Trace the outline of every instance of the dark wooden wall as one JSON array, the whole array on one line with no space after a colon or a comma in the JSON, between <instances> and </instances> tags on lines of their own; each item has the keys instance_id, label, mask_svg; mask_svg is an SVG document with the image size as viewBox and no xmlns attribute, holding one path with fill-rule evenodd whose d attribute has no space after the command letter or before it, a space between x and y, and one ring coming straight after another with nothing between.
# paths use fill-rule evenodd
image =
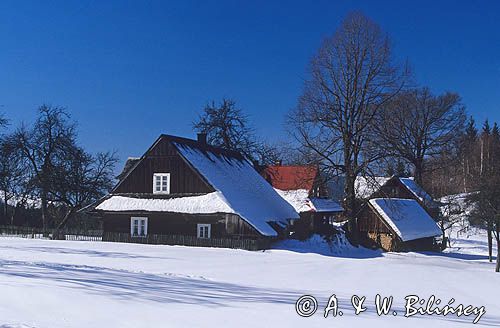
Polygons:
<instances>
[{"instance_id":1,"label":"dark wooden wall","mask_svg":"<svg viewBox=\"0 0 500 328\"><path fill-rule=\"evenodd\" d=\"M384 185L374 194L369 198L396 198L409 199L413 199L417 200L413 193L412 193L405 187L402 184L397 178L393 178Z\"/></svg>"},{"instance_id":2,"label":"dark wooden wall","mask_svg":"<svg viewBox=\"0 0 500 328\"><path fill-rule=\"evenodd\" d=\"M153 193L153 173L170 173L170 194L191 193L206 193L214 191L212 187L207 184L190 166L186 164L173 145L163 138L146 154L145 159L122 181L114 191L114 193Z\"/></svg>"},{"instance_id":3,"label":"dark wooden wall","mask_svg":"<svg viewBox=\"0 0 500 328\"><path fill-rule=\"evenodd\" d=\"M369 248L381 248L386 251L391 251L396 250L398 237L393 234L393 233L368 204L366 204L359 213L357 218L360 240L362 245Z\"/></svg>"},{"instance_id":4,"label":"dark wooden wall","mask_svg":"<svg viewBox=\"0 0 500 328\"><path fill-rule=\"evenodd\" d=\"M205 215L201 214L195 215L176 213L105 213L103 216L103 228L104 232L130 233L131 217L148 217L148 234L182 235L197 236L197 224L211 224L211 238L219 238L230 237L236 235L250 237L259 237L260 235L255 229L237 215L229 214L215 214Z\"/></svg>"},{"instance_id":5,"label":"dark wooden wall","mask_svg":"<svg viewBox=\"0 0 500 328\"><path fill-rule=\"evenodd\" d=\"M357 220L359 231L364 233L369 232L377 232L390 233L392 232L373 210L370 206L366 205L360 212Z\"/></svg>"}]
</instances>

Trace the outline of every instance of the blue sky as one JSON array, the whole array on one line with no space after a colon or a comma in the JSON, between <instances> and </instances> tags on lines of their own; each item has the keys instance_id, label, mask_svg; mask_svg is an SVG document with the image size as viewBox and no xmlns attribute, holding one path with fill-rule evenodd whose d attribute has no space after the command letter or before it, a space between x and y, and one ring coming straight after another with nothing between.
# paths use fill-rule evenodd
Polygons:
<instances>
[{"instance_id":1,"label":"blue sky","mask_svg":"<svg viewBox=\"0 0 500 328\"><path fill-rule=\"evenodd\" d=\"M323 39L333 33L348 11L360 10L378 22L392 37L395 57L411 63L418 83L428 86L437 93L447 90L459 92L470 114L480 121L487 117L500 122L500 1L304 1L300 2L246 1L178 1L1 1L0 7L0 110L10 118L14 127L22 121L32 122L38 106L43 103L67 107L79 124L80 142L91 151L116 150L123 161L128 156L141 155L160 133L166 133L192 137L191 123L209 100L231 97L248 113L259 135L271 141L285 139L284 116L295 105L307 73L307 65Z\"/></svg>"}]
</instances>

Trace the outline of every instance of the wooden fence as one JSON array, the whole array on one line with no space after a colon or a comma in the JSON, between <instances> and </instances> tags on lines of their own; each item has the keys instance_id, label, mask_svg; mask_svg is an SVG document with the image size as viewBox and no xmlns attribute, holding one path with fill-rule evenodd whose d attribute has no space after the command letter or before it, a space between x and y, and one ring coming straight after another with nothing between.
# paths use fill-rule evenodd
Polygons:
<instances>
[{"instance_id":1,"label":"wooden fence","mask_svg":"<svg viewBox=\"0 0 500 328\"><path fill-rule=\"evenodd\" d=\"M41 228L30 227L14 226L0 226L0 236L14 236L23 238L38 239L43 239L45 238L52 239L53 235L53 229L45 230ZM69 240L88 241L102 241L103 230L93 230L71 229L64 229L59 231L59 239Z\"/></svg>"},{"instance_id":2,"label":"wooden fence","mask_svg":"<svg viewBox=\"0 0 500 328\"><path fill-rule=\"evenodd\" d=\"M149 234L145 237L133 237L128 233L118 233L104 232L101 230L90 230L64 229L59 232L59 239L79 241L101 241L131 243L152 244L179 245L187 246L210 247L241 249L256 251L270 248L270 245L273 240L269 238L252 239L241 236L234 238L214 238L206 239L188 235L167 235ZM0 236L13 236L34 239L52 239L53 235L53 230L47 230L45 231L41 228L13 226L0 226Z\"/></svg>"},{"instance_id":3,"label":"wooden fence","mask_svg":"<svg viewBox=\"0 0 500 328\"><path fill-rule=\"evenodd\" d=\"M229 248L251 250L260 250L269 248L272 240L268 238L255 239L243 238L197 238L196 236L186 235L165 235L149 234L144 237L133 237L128 233L113 233L105 232L103 236L103 241L119 242L132 243L153 244L178 245L188 246L209 247Z\"/></svg>"}]
</instances>

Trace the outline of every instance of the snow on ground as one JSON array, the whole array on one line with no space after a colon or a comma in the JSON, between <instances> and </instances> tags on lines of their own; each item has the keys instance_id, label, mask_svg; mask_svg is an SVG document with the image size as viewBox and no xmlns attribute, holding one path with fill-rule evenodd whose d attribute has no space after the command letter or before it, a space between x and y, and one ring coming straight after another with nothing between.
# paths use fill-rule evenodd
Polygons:
<instances>
[{"instance_id":1,"label":"snow on ground","mask_svg":"<svg viewBox=\"0 0 500 328\"><path fill-rule=\"evenodd\" d=\"M477 326L500 326L499 275L494 272L494 264L487 262L485 250L485 236L480 232L469 231L469 237L461 234L453 243L452 248L443 253L385 253L351 247L342 237L332 249L317 236L306 242L286 241L276 245L277 249L261 252L224 249L94 242L34 240L0 237L0 327L32 327L43 328L74 327L118 327L122 328L163 327L336 327L470 327L473 317L416 316L404 319L404 296L414 293L425 299L434 294L446 304L453 297L457 303L485 306L487 311ZM308 318L299 317L295 311L295 301L304 294L314 295L320 304L316 314ZM383 296L394 296L397 315L379 316L375 313L374 298L379 293ZM323 318L322 312L331 293L337 296L343 316ZM367 311L355 317L350 302L352 294L367 297Z\"/></svg>"}]
</instances>

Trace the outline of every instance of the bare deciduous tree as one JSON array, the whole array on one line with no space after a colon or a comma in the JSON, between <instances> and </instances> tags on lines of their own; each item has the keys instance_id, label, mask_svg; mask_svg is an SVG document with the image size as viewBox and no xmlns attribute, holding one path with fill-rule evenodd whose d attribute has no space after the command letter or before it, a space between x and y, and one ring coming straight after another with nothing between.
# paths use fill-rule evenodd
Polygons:
<instances>
[{"instance_id":1,"label":"bare deciduous tree","mask_svg":"<svg viewBox=\"0 0 500 328\"><path fill-rule=\"evenodd\" d=\"M115 154L111 153L98 153L95 157L87 153L79 147L75 147L71 152L67 154L66 160L62 162L56 167L58 179L54 180L54 185L50 192L50 197L55 204L61 204L66 208L66 212L63 218L58 224L53 234L57 237L58 231L64 227L75 213L84 206L88 205L102 197L112 188L114 179L114 167L117 161Z\"/></svg>"},{"instance_id":2,"label":"bare deciduous tree","mask_svg":"<svg viewBox=\"0 0 500 328\"><path fill-rule=\"evenodd\" d=\"M48 215L47 211L50 191L53 190L54 182L58 177L56 167L60 165L64 161L66 157L75 147L75 124L69 120L69 116L64 108L43 105L38 109L39 113L38 117L34 125L30 128L23 126L15 133L16 146L22 153L28 163L38 190L41 203L41 212L43 228L48 229Z\"/></svg>"},{"instance_id":3,"label":"bare deciduous tree","mask_svg":"<svg viewBox=\"0 0 500 328\"><path fill-rule=\"evenodd\" d=\"M234 100L224 98L219 104L213 102L205 107L197 122L193 123L193 126L196 131L207 134L207 142L211 145L241 152L248 157L253 159L257 144L255 140L253 129L249 126L248 118L236 104Z\"/></svg>"},{"instance_id":4,"label":"bare deciduous tree","mask_svg":"<svg viewBox=\"0 0 500 328\"><path fill-rule=\"evenodd\" d=\"M379 158L378 154L366 151L375 116L386 102L395 96L402 89L405 72L392 63L390 40L377 24L362 14L356 12L348 15L334 35L324 41L318 52L311 62L310 75L296 109L290 114L288 119L292 126L292 133L301 145L311 150L319 156L322 164L327 171L336 172L345 176L345 212L350 220L350 228L353 238L353 243L357 243L357 227L355 221L357 206L354 183L357 176L368 172L370 164Z\"/></svg>"},{"instance_id":5,"label":"bare deciduous tree","mask_svg":"<svg viewBox=\"0 0 500 328\"><path fill-rule=\"evenodd\" d=\"M15 215L15 211L20 207L24 206L27 201L28 197L32 190L31 185L31 180L30 171L27 166L25 158L16 146L16 142L12 136L5 136L3 140L0 143L0 190L2 191L2 195L4 206L4 217L6 221L9 216L9 204L12 209L10 217L10 224L13 224L13 220Z\"/></svg>"},{"instance_id":6,"label":"bare deciduous tree","mask_svg":"<svg viewBox=\"0 0 500 328\"><path fill-rule=\"evenodd\" d=\"M413 166L415 179L418 184L422 184L425 161L432 157L440 155L445 147L462 135L465 119L465 111L460 102L460 98L457 94L451 93L435 96L426 87L403 92L385 104L384 110L379 112L377 116L378 124L375 125L379 139L377 143L388 155L404 159Z\"/></svg>"}]
</instances>

